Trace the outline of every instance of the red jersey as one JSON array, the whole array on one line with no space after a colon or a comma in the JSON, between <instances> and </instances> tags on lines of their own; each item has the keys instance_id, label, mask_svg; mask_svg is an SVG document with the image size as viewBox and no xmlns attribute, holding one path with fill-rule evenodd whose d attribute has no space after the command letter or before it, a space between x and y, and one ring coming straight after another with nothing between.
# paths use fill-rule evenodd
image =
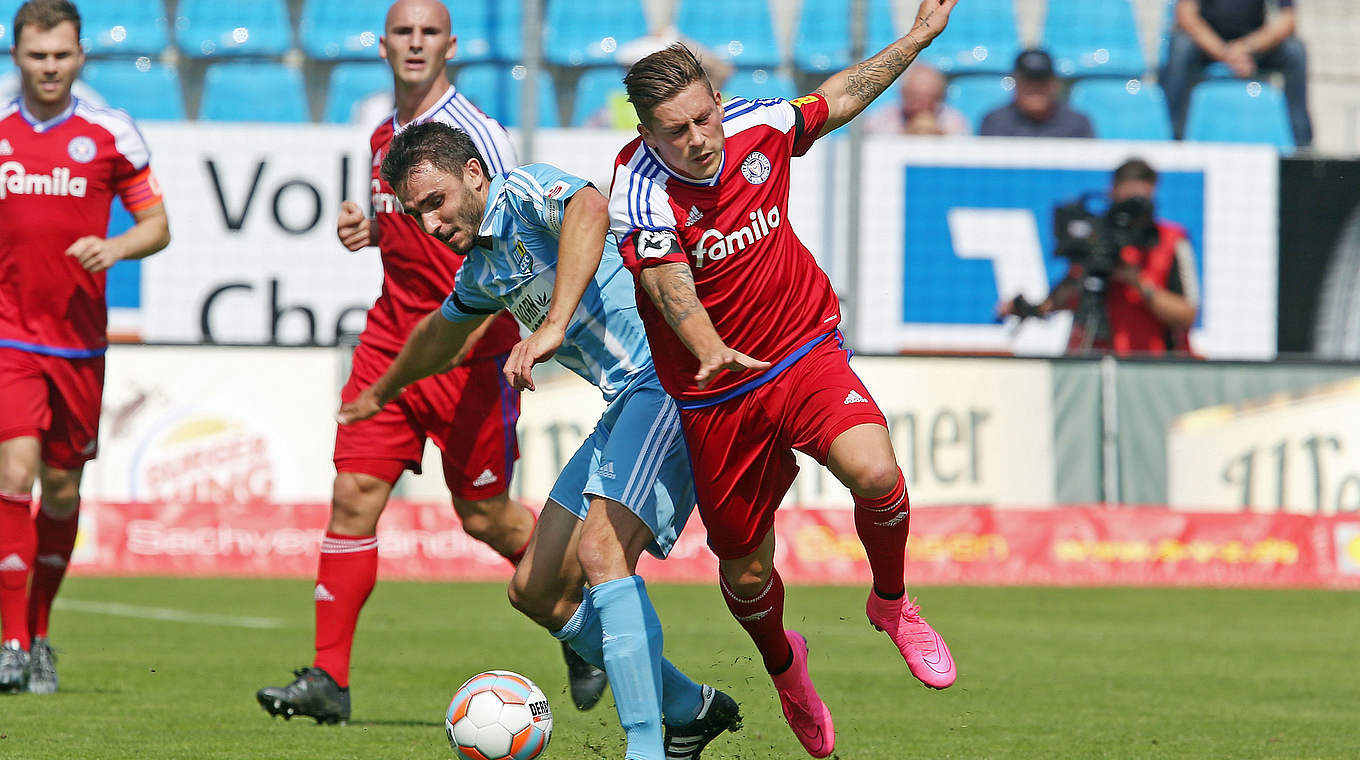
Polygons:
<instances>
[{"instance_id":1,"label":"red jersey","mask_svg":"<svg viewBox=\"0 0 1360 760\"><path fill-rule=\"evenodd\" d=\"M41 123L27 111L19 97L0 107L0 346L73 359L103 354L107 347L106 273L89 273L65 250L80 237L107 235L112 200L117 194L131 212L152 208L163 201L149 166L149 149L130 117L123 111L96 106L75 98L64 113Z\"/></svg>"},{"instance_id":2,"label":"red jersey","mask_svg":"<svg viewBox=\"0 0 1360 760\"><path fill-rule=\"evenodd\" d=\"M707 389L700 390L694 380L699 364L640 285L637 289L638 309L646 327L660 381L683 409L723 402L771 379L836 329L841 317L838 301L828 278L792 230L787 217L791 158L806 153L829 116L827 104L819 94L793 99L732 100L724 105L725 150L718 173L710 180L696 181L673 172L639 137L623 149L616 160L610 200L611 227L626 266L637 276L645 267L671 262L687 262L692 269L697 294L725 345L754 358L776 363L762 374L721 372Z\"/></svg>"},{"instance_id":3,"label":"red jersey","mask_svg":"<svg viewBox=\"0 0 1360 760\"><path fill-rule=\"evenodd\" d=\"M364 344L395 353L399 351L413 328L424 316L439 308L453 288L463 257L422 231L419 223L404 213L395 192L380 176L380 166L393 137L408 125L397 125L395 111L371 134L373 231L382 258L384 278L381 294L367 314L367 323L360 339ZM479 149L492 176L509 171L517 166L514 149L504 128L474 106L451 86L439 102L411 122L438 121L466 131ZM508 313L503 311L468 356L478 358L506 354L519 339L519 327Z\"/></svg>"}]
</instances>

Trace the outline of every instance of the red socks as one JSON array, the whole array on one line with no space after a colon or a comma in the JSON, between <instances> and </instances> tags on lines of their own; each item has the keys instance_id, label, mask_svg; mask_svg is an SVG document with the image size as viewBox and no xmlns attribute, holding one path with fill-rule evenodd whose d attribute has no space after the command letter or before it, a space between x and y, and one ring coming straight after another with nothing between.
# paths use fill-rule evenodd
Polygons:
<instances>
[{"instance_id":1,"label":"red socks","mask_svg":"<svg viewBox=\"0 0 1360 760\"><path fill-rule=\"evenodd\" d=\"M31 512L31 496L27 494L0 493L0 641L18 640L24 650L28 650L30 642L27 617L27 592L29 576L36 550L36 533Z\"/></svg>"},{"instance_id":2,"label":"red socks","mask_svg":"<svg viewBox=\"0 0 1360 760\"><path fill-rule=\"evenodd\" d=\"M767 672L775 674L786 669L791 661L792 653L783 628L784 586L778 572L774 569L767 584L754 598L744 599L737 596L728 586L725 580L720 576L720 586L727 605L732 614L747 632L754 642L763 659Z\"/></svg>"},{"instance_id":3,"label":"red socks","mask_svg":"<svg viewBox=\"0 0 1360 760\"><path fill-rule=\"evenodd\" d=\"M899 468L897 483L889 493L874 499L854 498L854 515L857 534L865 549L872 573L874 588L881 598L898 598L905 592L904 581L906 546L909 527L909 502L904 478Z\"/></svg>"},{"instance_id":4,"label":"red socks","mask_svg":"<svg viewBox=\"0 0 1360 760\"><path fill-rule=\"evenodd\" d=\"M347 687L351 650L359 613L376 583L378 560L378 544L376 536L345 536L327 531L323 540L314 595L315 605L315 643L316 653L313 666L323 669L332 676L340 687Z\"/></svg>"},{"instance_id":5,"label":"red socks","mask_svg":"<svg viewBox=\"0 0 1360 760\"><path fill-rule=\"evenodd\" d=\"M37 541L32 580L28 603L28 623L30 635L46 637L48 633L48 623L51 607L66 572L77 536L79 508L78 504L76 510L64 518L52 517L40 508L35 519Z\"/></svg>"}]
</instances>

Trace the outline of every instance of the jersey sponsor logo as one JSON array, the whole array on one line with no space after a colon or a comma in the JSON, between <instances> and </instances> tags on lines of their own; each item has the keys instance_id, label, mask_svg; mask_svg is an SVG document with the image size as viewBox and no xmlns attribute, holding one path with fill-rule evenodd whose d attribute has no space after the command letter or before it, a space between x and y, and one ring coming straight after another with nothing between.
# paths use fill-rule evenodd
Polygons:
<instances>
[{"instance_id":1,"label":"jersey sponsor logo","mask_svg":"<svg viewBox=\"0 0 1360 760\"><path fill-rule=\"evenodd\" d=\"M508 307L510 312L520 324L531 330L537 329L545 318L551 302L554 278L546 273L528 280L514 291L515 299Z\"/></svg>"},{"instance_id":2,"label":"jersey sponsor logo","mask_svg":"<svg viewBox=\"0 0 1360 760\"><path fill-rule=\"evenodd\" d=\"M702 268L708 262L720 260L739 252L770 234L775 229L779 227L782 221L782 215L778 207L774 206L768 211L759 208L748 215L749 223L736 231L728 233L712 228L705 231L700 237L692 252L696 268Z\"/></svg>"},{"instance_id":3,"label":"jersey sponsor logo","mask_svg":"<svg viewBox=\"0 0 1360 760\"><path fill-rule=\"evenodd\" d=\"M67 152L71 159L79 163L88 163L94 159L97 151L96 145L92 138L85 136L77 136L68 143Z\"/></svg>"},{"instance_id":4,"label":"jersey sponsor logo","mask_svg":"<svg viewBox=\"0 0 1360 760\"><path fill-rule=\"evenodd\" d=\"M35 195L85 197L87 188L87 177L72 177L70 168L64 167L55 167L50 174L28 173L23 165L17 161L7 161L0 165L0 201L11 195Z\"/></svg>"},{"instance_id":5,"label":"jersey sponsor logo","mask_svg":"<svg viewBox=\"0 0 1360 760\"><path fill-rule=\"evenodd\" d=\"M748 182L754 185L761 184L767 180L770 175L771 167L771 162L764 154L758 151L754 151L745 158L741 166L742 174Z\"/></svg>"},{"instance_id":6,"label":"jersey sponsor logo","mask_svg":"<svg viewBox=\"0 0 1360 760\"><path fill-rule=\"evenodd\" d=\"M692 205L689 210L686 220L685 225L687 227L691 226L699 221L703 218L703 214L697 207Z\"/></svg>"},{"instance_id":7,"label":"jersey sponsor logo","mask_svg":"<svg viewBox=\"0 0 1360 760\"><path fill-rule=\"evenodd\" d=\"M372 183L371 202L374 213L404 213L400 200L394 193L383 192L381 181L373 178Z\"/></svg>"},{"instance_id":8,"label":"jersey sponsor logo","mask_svg":"<svg viewBox=\"0 0 1360 760\"><path fill-rule=\"evenodd\" d=\"M799 107L816 102L820 97L814 94L809 94L790 101L790 104L795 107Z\"/></svg>"},{"instance_id":9,"label":"jersey sponsor logo","mask_svg":"<svg viewBox=\"0 0 1360 760\"><path fill-rule=\"evenodd\" d=\"M636 248L639 258L660 258L677 249L678 245L674 234L669 231L657 230L639 230L636 241Z\"/></svg>"},{"instance_id":10,"label":"jersey sponsor logo","mask_svg":"<svg viewBox=\"0 0 1360 760\"><path fill-rule=\"evenodd\" d=\"M0 156L4 156L13 155L14 151L8 139L0 139Z\"/></svg>"}]
</instances>

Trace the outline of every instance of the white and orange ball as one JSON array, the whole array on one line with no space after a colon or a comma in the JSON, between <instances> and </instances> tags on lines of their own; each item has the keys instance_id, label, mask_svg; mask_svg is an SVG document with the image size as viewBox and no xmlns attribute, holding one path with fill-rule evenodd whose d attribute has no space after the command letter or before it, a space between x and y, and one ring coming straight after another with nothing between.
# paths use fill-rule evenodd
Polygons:
<instances>
[{"instance_id":1,"label":"white and orange ball","mask_svg":"<svg viewBox=\"0 0 1360 760\"><path fill-rule=\"evenodd\" d=\"M497 670L484 672L469 679L457 690L448 707L445 720L445 729L451 745L458 757L464 760L532 760L540 755L548 745L553 723L551 709L543 692L528 678L513 672Z\"/></svg>"}]
</instances>

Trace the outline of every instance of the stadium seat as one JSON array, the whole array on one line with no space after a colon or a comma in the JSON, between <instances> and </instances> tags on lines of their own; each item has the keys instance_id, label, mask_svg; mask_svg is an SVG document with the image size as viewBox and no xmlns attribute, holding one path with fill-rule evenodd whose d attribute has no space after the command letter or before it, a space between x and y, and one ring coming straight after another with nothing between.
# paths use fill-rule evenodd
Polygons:
<instances>
[{"instance_id":1,"label":"stadium seat","mask_svg":"<svg viewBox=\"0 0 1360 760\"><path fill-rule=\"evenodd\" d=\"M571 119L571 126L586 126L589 121L604 109L610 108L609 118L603 120L612 124L623 119L631 119L635 124L631 104L626 103L626 92L622 82L625 70L616 66L584 70L577 81ZM621 109L623 113L615 113Z\"/></svg>"},{"instance_id":2,"label":"stadium seat","mask_svg":"<svg viewBox=\"0 0 1360 760\"><path fill-rule=\"evenodd\" d=\"M463 67L457 72L456 81L457 88L480 109L507 127L520 126L522 81L525 75L524 66L495 63L474 64ZM538 78L537 127L555 127L560 125L556 92L552 78L547 71L541 71Z\"/></svg>"},{"instance_id":3,"label":"stadium seat","mask_svg":"<svg viewBox=\"0 0 1360 760\"><path fill-rule=\"evenodd\" d=\"M225 62L208 66L205 77L199 119L212 121L301 123L309 120L303 78L297 69L279 63L265 62Z\"/></svg>"},{"instance_id":4,"label":"stadium seat","mask_svg":"<svg viewBox=\"0 0 1360 760\"><path fill-rule=\"evenodd\" d=\"M849 66L851 48L849 10L849 0L803 0L793 46L793 61L800 70L811 72L834 72ZM892 9L889 0L869 0L869 15L865 55L870 55L885 47L897 38Z\"/></svg>"},{"instance_id":5,"label":"stadium seat","mask_svg":"<svg viewBox=\"0 0 1360 760\"><path fill-rule=\"evenodd\" d=\"M109 105L125 110L137 120L184 120L186 116L178 73L177 69L141 58L135 61L130 59L90 60L84 67L81 78L101 95Z\"/></svg>"},{"instance_id":6,"label":"stadium seat","mask_svg":"<svg viewBox=\"0 0 1360 760\"><path fill-rule=\"evenodd\" d=\"M939 70L948 74L983 73L1009 74L1021 49L1014 10L1014 0L971 0L953 13L946 29L921 56L922 60Z\"/></svg>"},{"instance_id":7,"label":"stadium seat","mask_svg":"<svg viewBox=\"0 0 1360 760\"><path fill-rule=\"evenodd\" d=\"M681 36L693 39L715 54L739 67L776 67L782 62L768 3L763 1L734 3L729 0L679 0L676 23Z\"/></svg>"},{"instance_id":8,"label":"stadium seat","mask_svg":"<svg viewBox=\"0 0 1360 760\"><path fill-rule=\"evenodd\" d=\"M992 110L1005 104L1011 100L1015 84L1013 78L986 74L960 76L951 81L946 90L946 102L959 110L966 117L975 134L984 116Z\"/></svg>"},{"instance_id":9,"label":"stadium seat","mask_svg":"<svg viewBox=\"0 0 1360 760\"><path fill-rule=\"evenodd\" d=\"M1131 78L1144 76L1148 67L1138 37L1138 29L1130 0L1049 0L1045 22L1043 47L1052 55L1056 72L1062 77L1113 76Z\"/></svg>"},{"instance_id":10,"label":"stadium seat","mask_svg":"<svg viewBox=\"0 0 1360 760\"><path fill-rule=\"evenodd\" d=\"M1213 80L1200 83L1191 93L1185 132L1186 140L1270 144L1283 151L1292 151L1295 145L1283 93L1261 81Z\"/></svg>"},{"instance_id":11,"label":"stadium seat","mask_svg":"<svg viewBox=\"0 0 1360 760\"><path fill-rule=\"evenodd\" d=\"M190 57L205 58L228 56L270 56L283 54L292 46L292 33L288 13L283 0L180 0L175 21L176 40L181 52Z\"/></svg>"},{"instance_id":12,"label":"stadium seat","mask_svg":"<svg viewBox=\"0 0 1360 760\"><path fill-rule=\"evenodd\" d=\"M789 77L780 75L772 70L759 68L755 69L738 69L721 90L725 101L738 96L749 99L766 98L779 98L792 99L798 95L795 84Z\"/></svg>"},{"instance_id":13,"label":"stadium seat","mask_svg":"<svg viewBox=\"0 0 1360 760\"><path fill-rule=\"evenodd\" d=\"M641 3L612 0L566 0L548 3L544 26L545 58L552 64L573 66L612 64L617 63L615 55L620 45L647 34L648 30Z\"/></svg>"},{"instance_id":14,"label":"stadium seat","mask_svg":"<svg viewBox=\"0 0 1360 760\"><path fill-rule=\"evenodd\" d=\"M14 42L10 27L13 19L19 7L23 4L24 0L0 0L0 47L4 52L5 64L12 64L8 55L8 50L13 46Z\"/></svg>"},{"instance_id":15,"label":"stadium seat","mask_svg":"<svg viewBox=\"0 0 1360 760\"><path fill-rule=\"evenodd\" d=\"M79 9L82 19L82 44L89 55L139 55L158 56L168 45L168 19L162 0L142 0L136 3L123 0L80 0Z\"/></svg>"},{"instance_id":16,"label":"stadium seat","mask_svg":"<svg viewBox=\"0 0 1360 760\"><path fill-rule=\"evenodd\" d=\"M319 59L372 59L378 56L378 41L382 34L386 7L367 0L307 0L302 8L298 31L299 45L308 56Z\"/></svg>"},{"instance_id":17,"label":"stadium seat","mask_svg":"<svg viewBox=\"0 0 1360 760\"><path fill-rule=\"evenodd\" d=\"M355 106L374 93L391 91L393 84L392 70L384 62L344 62L335 66L330 75L323 117L326 123L349 123L353 121Z\"/></svg>"},{"instance_id":18,"label":"stadium seat","mask_svg":"<svg viewBox=\"0 0 1360 760\"><path fill-rule=\"evenodd\" d=\"M1127 81L1111 78L1092 78L1078 81L1072 88L1069 99L1070 107L1090 116L1097 138L1131 140L1173 140L1173 135L1165 96L1158 85L1133 79Z\"/></svg>"}]
</instances>

